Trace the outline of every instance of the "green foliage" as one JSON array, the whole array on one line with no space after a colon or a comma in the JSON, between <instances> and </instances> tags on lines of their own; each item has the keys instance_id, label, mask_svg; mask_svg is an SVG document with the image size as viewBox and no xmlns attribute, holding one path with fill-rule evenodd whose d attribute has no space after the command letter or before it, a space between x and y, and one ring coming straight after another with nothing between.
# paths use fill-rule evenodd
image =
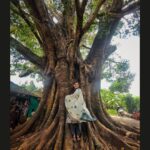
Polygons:
<instances>
[{"instance_id":1,"label":"green foliage","mask_svg":"<svg viewBox=\"0 0 150 150\"><path fill-rule=\"evenodd\" d=\"M116 109L118 105L124 107L126 107L125 103L123 99L124 99L124 95L122 94L116 94L110 91L111 90L101 89L101 94L102 100L104 103L106 108L109 109Z\"/></svg>"},{"instance_id":2,"label":"green foliage","mask_svg":"<svg viewBox=\"0 0 150 150\"><path fill-rule=\"evenodd\" d=\"M113 59L108 59L103 66L102 79L107 79L105 80L111 83L111 84L109 88L112 92L126 92L126 94L129 90L131 84L134 79L134 74L130 72L129 67L129 62L126 60L122 60L119 62L115 62L115 60Z\"/></svg>"},{"instance_id":3,"label":"green foliage","mask_svg":"<svg viewBox=\"0 0 150 150\"><path fill-rule=\"evenodd\" d=\"M117 81L115 81L110 85L109 89L113 92L121 92L119 93L123 92L121 93L125 92L127 93L128 91L129 93L129 88L133 80L133 77L135 77L131 74L127 74L127 75L122 78L123 77L119 77L115 80Z\"/></svg>"},{"instance_id":4,"label":"green foliage","mask_svg":"<svg viewBox=\"0 0 150 150\"><path fill-rule=\"evenodd\" d=\"M39 68L24 58L20 53L13 49L11 49L10 52L11 55L10 60L11 64L10 65L10 75L18 75L18 74L20 75L25 73L26 72L32 72L28 75L32 78L36 78L37 82L42 81L43 81L43 77L41 76Z\"/></svg>"},{"instance_id":5,"label":"green foliage","mask_svg":"<svg viewBox=\"0 0 150 150\"><path fill-rule=\"evenodd\" d=\"M39 44L33 33L32 33L30 28L20 16L12 11L12 9L11 8L10 15L10 30L11 36L15 37L15 38L28 47L32 50L32 52L41 57L44 55L42 49ZM83 44L87 46L87 47L91 47L93 43L93 41L98 30L99 29L100 30L99 35L100 39L104 34L109 33L109 31L108 27L110 20L110 15L108 12L108 7L103 6L105 7L104 8L100 10L97 17L94 21L90 28L85 35L84 35L80 44L80 48L82 55L85 59L89 52L89 49L83 48L82 46ZM19 55L17 52L11 52L11 74L19 73L23 70L27 70L31 68L35 70L38 69L30 63L26 61L24 57ZM119 23L118 28L116 32L116 35L120 34L120 32L126 35L128 33L123 30L125 29L126 31L132 28L131 32L135 30L133 29L135 28L139 28L139 14L136 10L136 12L131 15L130 16L128 20L125 16L127 21L126 23L124 19ZM55 13L59 16L64 13L64 6L69 7L68 3L75 3L72 1L64 1L64 3L67 2L63 5L62 1L58 0L46 0L45 2L48 7L49 10L55 14ZM92 1L88 1L83 18L83 27L87 21L96 8L98 0L94 0ZM120 79L118 77L118 81L112 85L112 91L115 91L115 89L123 89L120 91L126 91L128 90L124 90L130 87L129 86L125 86L125 83L121 82L124 84L120 84ZM107 80L111 80L111 82L115 80L113 79L112 78L112 73L109 73L105 72L104 75ZM35 27L36 32L37 30L33 21L31 17L31 14L29 14L28 19L33 23L33 27ZM25 12L29 13L25 7L24 5L21 5L22 9L26 11ZM112 5L110 4L114 1L110 0L106 2L110 6ZM76 19L73 26L76 27ZM15 51L12 47L11 49L10 47L11 51ZM25 4L22 1L21 4ZM74 14L71 14L76 16L75 12ZM130 76L126 76L127 79ZM34 74L31 75L34 77ZM122 88L120 87L124 87L125 89ZM127 82L126 80L123 82ZM122 77L121 80L123 81Z\"/></svg>"},{"instance_id":6,"label":"green foliage","mask_svg":"<svg viewBox=\"0 0 150 150\"><path fill-rule=\"evenodd\" d=\"M116 110L112 109L107 109L108 114L111 115L117 115L118 114Z\"/></svg>"},{"instance_id":7,"label":"green foliage","mask_svg":"<svg viewBox=\"0 0 150 150\"><path fill-rule=\"evenodd\" d=\"M138 96L134 96L128 93L129 94L113 93L112 91L104 89L101 89L101 97L105 107L106 107L106 110L111 114L115 114L117 106L123 107L124 109L130 113L132 113L134 111L139 111L140 109L140 98Z\"/></svg>"},{"instance_id":8,"label":"green foliage","mask_svg":"<svg viewBox=\"0 0 150 150\"><path fill-rule=\"evenodd\" d=\"M27 90L31 92L33 92L39 89L35 86L35 85L33 81L31 81L30 84L26 84L28 83L21 85L21 86Z\"/></svg>"},{"instance_id":9,"label":"green foliage","mask_svg":"<svg viewBox=\"0 0 150 150\"><path fill-rule=\"evenodd\" d=\"M20 41L25 45L31 49L33 53L34 53L39 56L43 56L43 52L37 40L34 35L31 31L30 27L26 24L24 20L12 11L10 11L10 32L12 36L13 36Z\"/></svg>"},{"instance_id":10,"label":"green foliage","mask_svg":"<svg viewBox=\"0 0 150 150\"><path fill-rule=\"evenodd\" d=\"M32 52L41 57L43 56L43 52L37 40L34 35L31 31L30 27L26 24L24 20L15 13L12 11L10 11L10 32L11 36L15 37L17 40L21 41L21 43L28 47ZM28 70L37 70L36 66L31 63L24 58L21 54L11 47L10 46L11 62L11 66L10 71L11 75L19 74L23 71ZM31 22L33 21L31 20L30 20Z\"/></svg>"},{"instance_id":11,"label":"green foliage","mask_svg":"<svg viewBox=\"0 0 150 150\"><path fill-rule=\"evenodd\" d=\"M121 19L121 20L118 26L116 32L115 30L115 35L121 38L127 38L133 35L136 36L140 35L140 11L136 11L128 15Z\"/></svg>"},{"instance_id":12,"label":"green foliage","mask_svg":"<svg viewBox=\"0 0 150 150\"><path fill-rule=\"evenodd\" d=\"M139 97L135 96L137 97L133 97L131 94L127 94L125 98L124 96L124 100L126 104L127 109L129 113L133 113L135 111L139 111L140 109L140 101Z\"/></svg>"},{"instance_id":13,"label":"green foliage","mask_svg":"<svg viewBox=\"0 0 150 150\"><path fill-rule=\"evenodd\" d=\"M126 60L121 62L117 64L116 65L116 71L119 72L124 72L128 70L129 66L128 60L127 62Z\"/></svg>"},{"instance_id":14,"label":"green foliage","mask_svg":"<svg viewBox=\"0 0 150 150\"><path fill-rule=\"evenodd\" d=\"M134 96L134 105L137 111L140 111L140 97L136 96Z\"/></svg>"}]
</instances>

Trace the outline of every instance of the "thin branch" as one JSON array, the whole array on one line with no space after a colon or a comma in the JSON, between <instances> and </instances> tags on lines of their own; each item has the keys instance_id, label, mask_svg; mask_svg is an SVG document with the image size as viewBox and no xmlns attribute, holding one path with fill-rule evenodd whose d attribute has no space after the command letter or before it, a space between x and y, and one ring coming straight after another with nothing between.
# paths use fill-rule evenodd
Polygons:
<instances>
[{"instance_id":1,"label":"thin branch","mask_svg":"<svg viewBox=\"0 0 150 150\"><path fill-rule=\"evenodd\" d=\"M17 40L12 37L10 37L10 46L12 47L20 53L28 60L34 64L41 68L43 67L43 59L38 56L32 52L29 48L26 47Z\"/></svg>"},{"instance_id":2,"label":"thin branch","mask_svg":"<svg viewBox=\"0 0 150 150\"><path fill-rule=\"evenodd\" d=\"M51 1L45 1L46 5L48 9L48 12L53 16L60 22L62 23L62 19L63 15L61 11L59 10L57 9L59 8L56 8L54 3L50 0Z\"/></svg>"},{"instance_id":3,"label":"thin branch","mask_svg":"<svg viewBox=\"0 0 150 150\"><path fill-rule=\"evenodd\" d=\"M45 5L44 1L40 0L36 1L34 0L30 1L32 0L24 0L24 2L31 13L31 15L32 13L34 17L38 19L41 23L47 21L45 22L49 21L50 18L48 14L48 11Z\"/></svg>"},{"instance_id":4,"label":"thin branch","mask_svg":"<svg viewBox=\"0 0 150 150\"><path fill-rule=\"evenodd\" d=\"M26 70L20 73L22 74L19 74L19 77L22 77L20 78L25 77L29 75L35 71L29 69L27 70Z\"/></svg>"},{"instance_id":5,"label":"thin branch","mask_svg":"<svg viewBox=\"0 0 150 150\"><path fill-rule=\"evenodd\" d=\"M90 50L91 48L83 44L82 47L83 47Z\"/></svg>"},{"instance_id":6,"label":"thin branch","mask_svg":"<svg viewBox=\"0 0 150 150\"><path fill-rule=\"evenodd\" d=\"M133 1L126 6L122 9L121 14L123 16L128 14L140 8L140 0L136 0L134 3Z\"/></svg>"},{"instance_id":7,"label":"thin branch","mask_svg":"<svg viewBox=\"0 0 150 150\"><path fill-rule=\"evenodd\" d=\"M131 2L127 5L123 7L121 12L117 13L113 12L107 12L107 14L113 17L120 18L124 17L124 16L137 10L140 8L140 1L139 0L134 2L133 1ZM96 16L100 17L104 15L103 11L102 13L101 13Z\"/></svg>"},{"instance_id":8,"label":"thin branch","mask_svg":"<svg viewBox=\"0 0 150 150\"><path fill-rule=\"evenodd\" d=\"M99 1L96 8L95 9L95 10L91 16L90 15L89 19L85 25L84 24L83 31L84 33L88 30L93 22L97 16L99 10L103 4L104 4L105 0L99 0Z\"/></svg>"},{"instance_id":9,"label":"thin branch","mask_svg":"<svg viewBox=\"0 0 150 150\"><path fill-rule=\"evenodd\" d=\"M20 78L28 76L33 73L34 74L38 74L42 76L43 78L42 72L40 70L36 69L36 70L32 68L30 68L26 70L22 70L22 71L19 75L19 77L22 77Z\"/></svg>"}]
</instances>

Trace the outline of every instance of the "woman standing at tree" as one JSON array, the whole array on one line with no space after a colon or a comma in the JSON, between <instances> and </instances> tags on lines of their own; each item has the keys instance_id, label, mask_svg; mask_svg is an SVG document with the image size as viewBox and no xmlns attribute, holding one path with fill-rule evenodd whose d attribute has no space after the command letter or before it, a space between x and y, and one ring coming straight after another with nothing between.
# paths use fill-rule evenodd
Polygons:
<instances>
[{"instance_id":1,"label":"woman standing at tree","mask_svg":"<svg viewBox=\"0 0 150 150\"><path fill-rule=\"evenodd\" d=\"M86 106L81 89L79 87L79 82L77 81L76 80L73 84L73 94L69 95L68 94L65 98L65 104L67 111L67 116L66 123L68 123L70 127L72 133L73 139L73 141L76 141L76 138L79 142L81 135L81 123L83 122L94 121L97 119L93 117L92 117L89 111Z\"/></svg>"}]
</instances>

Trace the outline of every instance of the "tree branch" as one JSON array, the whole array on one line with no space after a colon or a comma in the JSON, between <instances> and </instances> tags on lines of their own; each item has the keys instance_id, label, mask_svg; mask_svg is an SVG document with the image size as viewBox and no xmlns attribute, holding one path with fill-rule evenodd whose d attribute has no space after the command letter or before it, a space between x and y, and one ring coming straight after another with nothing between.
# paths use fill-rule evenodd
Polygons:
<instances>
[{"instance_id":1,"label":"tree branch","mask_svg":"<svg viewBox=\"0 0 150 150\"><path fill-rule=\"evenodd\" d=\"M62 21L63 19L63 25L62 23L64 30L64 34L65 36L69 35L73 35L73 26L72 26L74 22L74 11L75 13L74 1L68 0L62 0L63 7L64 7Z\"/></svg>"},{"instance_id":2,"label":"tree branch","mask_svg":"<svg viewBox=\"0 0 150 150\"><path fill-rule=\"evenodd\" d=\"M77 31L82 32L83 18L84 13L86 5L88 1L89 0L86 0L82 1L82 2L81 6L79 0L75 0L76 11L77 15Z\"/></svg>"},{"instance_id":3,"label":"tree branch","mask_svg":"<svg viewBox=\"0 0 150 150\"><path fill-rule=\"evenodd\" d=\"M44 47L47 42L46 41L48 38L48 43L50 43L51 42L54 47L55 34L54 29L56 27L54 22L53 20L53 16L49 13L45 3L43 0L24 0L24 2L30 13L31 15L32 13L32 18L34 21L37 29L43 41Z\"/></svg>"},{"instance_id":4,"label":"tree branch","mask_svg":"<svg viewBox=\"0 0 150 150\"><path fill-rule=\"evenodd\" d=\"M86 61L88 64L92 64L94 62L95 65L99 63L103 63L104 59L105 59L105 55L107 55L108 56L110 52L107 51L110 50L114 50L107 47L109 45L114 33L116 29L120 19L118 18L113 18L115 19L108 23L107 22L108 28L107 30L110 31L103 34L105 35L101 36L103 28L100 28L97 33L93 43L90 51L86 59ZM105 52L106 51L108 52Z\"/></svg>"},{"instance_id":5,"label":"tree branch","mask_svg":"<svg viewBox=\"0 0 150 150\"><path fill-rule=\"evenodd\" d=\"M117 48L116 45L111 45L105 50L104 57L104 61L106 61L111 54L116 51Z\"/></svg>"},{"instance_id":6,"label":"tree branch","mask_svg":"<svg viewBox=\"0 0 150 150\"><path fill-rule=\"evenodd\" d=\"M83 44L82 47L83 47L90 50L91 48Z\"/></svg>"},{"instance_id":7,"label":"tree branch","mask_svg":"<svg viewBox=\"0 0 150 150\"><path fill-rule=\"evenodd\" d=\"M26 70L20 73L22 74L19 74L19 77L22 77L20 78L25 77L29 75L35 71L28 69L30 70Z\"/></svg>"},{"instance_id":8,"label":"tree branch","mask_svg":"<svg viewBox=\"0 0 150 150\"><path fill-rule=\"evenodd\" d=\"M140 8L140 0L136 0L136 1L133 2L133 1L128 4L128 5L123 8L121 12L121 16L122 16L126 15Z\"/></svg>"},{"instance_id":9,"label":"tree branch","mask_svg":"<svg viewBox=\"0 0 150 150\"><path fill-rule=\"evenodd\" d=\"M43 75L41 71L36 69L36 70L32 68L30 68L26 70L22 70L22 71L19 75L19 77L22 77L20 78L25 77L29 75L32 74L32 73L41 75L43 78Z\"/></svg>"},{"instance_id":10,"label":"tree branch","mask_svg":"<svg viewBox=\"0 0 150 150\"><path fill-rule=\"evenodd\" d=\"M75 0L75 4L77 17L76 33L76 35L75 45L78 45L79 44L83 34L83 28L82 30L83 22L83 17L86 5L88 1L86 0L82 1L81 5L79 1L80 0Z\"/></svg>"},{"instance_id":11,"label":"tree branch","mask_svg":"<svg viewBox=\"0 0 150 150\"><path fill-rule=\"evenodd\" d=\"M14 3L14 1L11 2L18 8L19 12L14 9L11 7L11 10L15 13L21 17L22 17L29 27L36 38L41 46L42 48L42 44L43 44L41 39L37 32L36 31L33 24L29 19L27 16L27 15L29 15L24 12L19 4Z\"/></svg>"},{"instance_id":12,"label":"tree branch","mask_svg":"<svg viewBox=\"0 0 150 150\"><path fill-rule=\"evenodd\" d=\"M90 63L91 62L95 59L100 59L100 54L101 55L103 55L102 52L103 51L104 51L103 53L105 54L105 49L107 52L108 48L107 50L107 45L109 45L113 35L117 27L118 23L123 16L124 15L127 13L129 13L139 6L139 1L135 1L137 2L131 2L133 3L127 6L129 7L125 7L121 12L113 13L111 11L109 15L110 19L109 17L110 22L106 22L106 26L107 26L110 28L105 30L108 30L108 33L105 34L101 37L103 30L104 30L102 25L100 23L100 28L95 38L91 49L90 52L87 57L86 61ZM102 58L102 56L101 59L105 59L106 58ZM103 17L102 15L101 17ZM121 5L120 6L121 8ZM104 25L105 27L105 24ZM96 63L96 60L95 61Z\"/></svg>"},{"instance_id":13,"label":"tree branch","mask_svg":"<svg viewBox=\"0 0 150 150\"><path fill-rule=\"evenodd\" d=\"M28 6L30 12L32 12L33 16L39 20L39 22L42 22L40 23L45 22L51 21L50 20L50 16L48 15L48 11L46 6L43 0L36 0L38 1L32 0L33 1L29 0L24 0L24 1L26 5L27 6Z\"/></svg>"},{"instance_id":14,"label":"tree branch","mask_svg":"<svg viewBox=\"0 0 150 150\"><path fill-rule=\"evenodd\" d=\"M83 31L84 33L88 30L95 19L97 15L99 10L105 1L106 0L99 0L99 1L96 8L95 9L95 10L91 16L90 15L89 19L85 25L84 24Z\"/></svg>"},{"instance_id":15,"label":"tree branch","mask_svg":"<svg viewBox=\"0 0 150 150\"><path fill-rule=\"evenodd\" d=\"M76 11L77 17L77 21L76 32L83 30L82 29L82 21L83 23L82 16L80 10L80 4L79 0L75 0Z\"/></svg>"},{"instance_id":16,"label":"tree branch","mask_svg":"<svg viewBox=\"0 0 150 150\"><path fill-rule=\"evenodd\" d=\"M30 49L26 47L18 41L12 37L10 37L10 43L11 47L15 48L19 53L20 53L28 60L39 67L39 68L43 68L44 63L43 65L43 59L33 53Z\"/></svg>"},{"instance_id":17,"label":"tree branch","mask_svg":"<svg viewBox=\"0 0 150 150\"><path fill-rule=\"evenodd\" d=\"M88 0L83 0L81 6L82 15L84 13L86 5L87 5Z\"/></svg>"}]
</instances>

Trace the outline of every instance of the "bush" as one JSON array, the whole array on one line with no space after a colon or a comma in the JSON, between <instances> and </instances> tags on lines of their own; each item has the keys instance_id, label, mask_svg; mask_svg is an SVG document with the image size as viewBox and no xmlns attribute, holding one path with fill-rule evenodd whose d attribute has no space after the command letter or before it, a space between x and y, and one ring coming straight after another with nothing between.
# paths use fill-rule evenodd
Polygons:
<instances>
[{"instance_id":1,"label":"bush","mask_svg":"<svg viewBox=\"0 0 150 150\"><path fill-rule=\"evenodd\" d=\"M133 113L135 111L139 111L140 109L140 98L136 96L137 97L130 95L132 94L127 94L125 98L124 96L124 101L125 101L127 109L129 113Z\"/></svg>"},{"instance_id":2,"label":"bush","mask_svg":"<svg viewBox=\"0 0 150 150\"><path fill-rule=\"evenodd\" d=\"M124 99L124 95L122 94L116 94L110 91L111 90L101 89L101 97L104 104L107 109L117 109L117 106L120 106L125 108L126 107Z\"/></svg>"},{"instance_id":3,"label":"bush","mask_svg":"<svg viewBox=\"0 0 150 150\"><path fill-rule=\"evenodd\" d=\"M113 114L116 114L117 112L115 113L115 112L117 108L117 106L123 107L124 109L130 113L133 113L135 111L140 111L140 97L138 96L133 96L132 94L128 93L124 94L126 93L113 93L112 91L105 89L101 89L101 95L102 101L105 107L108 111L108 113Z\"/></svg>"}]
</instances>

